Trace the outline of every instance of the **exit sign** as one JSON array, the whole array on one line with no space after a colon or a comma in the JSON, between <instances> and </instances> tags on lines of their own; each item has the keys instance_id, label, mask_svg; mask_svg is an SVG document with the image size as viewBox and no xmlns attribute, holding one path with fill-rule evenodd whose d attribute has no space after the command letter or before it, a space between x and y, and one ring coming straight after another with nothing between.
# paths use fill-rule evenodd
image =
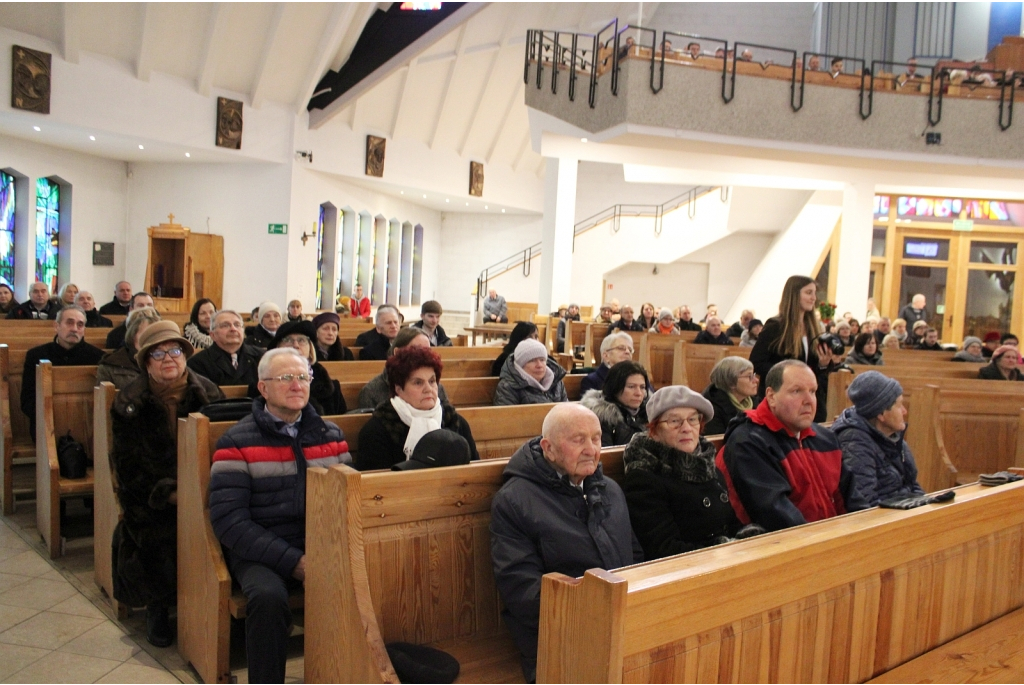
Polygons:
<instances>
[{"instance_id":1,"label":"exit sign","mask_svg":"<svg viewBox=\"0 0 1024 685\"><path fill-rule=\"evenodd\" d=\"M287 234L288 230L288 224L268 224L268 234L275 235L282 235Z\"/></svg>"},{"instance_id":2,"label":"exit sign","mask_svg":"<svg viewBox=\"0 0 1024 685\"><path fill-rule=\"evenodd\" d=\"M959 231L973 231L973 220L967 219L955 219L953 222L953 229Z\"/></svg>"}]
</instances>

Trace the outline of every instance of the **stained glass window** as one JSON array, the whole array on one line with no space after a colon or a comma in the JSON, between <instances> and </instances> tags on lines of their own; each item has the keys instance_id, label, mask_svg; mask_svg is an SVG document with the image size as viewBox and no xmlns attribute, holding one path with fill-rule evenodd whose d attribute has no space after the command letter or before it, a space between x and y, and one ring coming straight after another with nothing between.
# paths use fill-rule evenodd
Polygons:
<instances>
[{"instance_id":1,"label":"stained glass window","mask_svg":"<svg viewBox=\"0 0 1024 685\"><path fill-rule=\"evenodd\" d=\"M15 179L10 175L0 171L0 281L12 286L14 282L15 252Z\"/></svg>"},{"instance_id":2,"label":"stained glass window","mask_svg":"<svg viewBox=\"0 0 1024 685\"><path fill-rule=\"evenodd\" d=\"M48 179L41 178L36 181L36 268L35 273L36 281L45 283L52 293L57 291L58 283L57 275L58 269L59 235L60 201L60 185Z\"/></svg>"},{"instance_id":3,"label":"stained glass window","mask_svg":"<svg viewBox=\"0 0 1024 685\"><path fill-rule=\"evenodd\" d=\"M957 198L935 198L900 196L897 200L897 213L899 217L934 217L942 219L963 219L986 220L996 222L1004 222L1010 219L1007 207L1007 203L998 201L978 200L964 200Z\"/></svg>"},{"instance_id":4,"label":"stained glass window","mask_svg":"<svg viewBox=\"0 0 1024 685\"><path fill-rule=\"evenodd\" d=\"M315 305L318 310L322 307L323 283L323 277L324 259L323 255L324 237L324 222L325 208L322 204L319 209L319 215L317 227L317 269L316 294Z\"/></svg>"}]
</instances>

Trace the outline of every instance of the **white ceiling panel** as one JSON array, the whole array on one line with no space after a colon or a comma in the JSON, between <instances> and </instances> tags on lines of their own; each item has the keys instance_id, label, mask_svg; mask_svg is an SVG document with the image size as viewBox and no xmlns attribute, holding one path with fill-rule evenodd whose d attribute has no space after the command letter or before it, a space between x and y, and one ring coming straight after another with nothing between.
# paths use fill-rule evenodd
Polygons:
<instances>
[{"instance_id":1,"label":"white ceiling panel","mask_svg":"<svg viewBox=\"0 0 1024 685\"><path fill-rule=\"evenodd\" d=\"M0 25L13 30L32 35L54 43L59 43L63 24L62 13L62 3L0 2Z\"/></svg>"}]
</instances>

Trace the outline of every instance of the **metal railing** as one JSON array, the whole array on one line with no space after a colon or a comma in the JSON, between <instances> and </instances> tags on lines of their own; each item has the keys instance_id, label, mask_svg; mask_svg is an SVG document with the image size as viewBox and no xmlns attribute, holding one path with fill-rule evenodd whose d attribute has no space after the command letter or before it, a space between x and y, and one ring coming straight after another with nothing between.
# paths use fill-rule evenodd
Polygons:
<instances>
[{"instance_id":1,"label":"metal railing","mask_svg":"<svg viewBox=\"0 0 1024 685\"><path fill-rule=\"evenodd\" d=\"M838 58L844 62L844 71L832 74L835 79L844 74L859 76L858 114L864 121L873 114L875 87L880 67L912 65L888 60L872 60L869 69L864 59L827 53L803 52L775 46L736 42L731 46L728 40L675 31L662 30L660 43L656 29L627 24L621 28L616 18L595 34L562 32L533 29L527 31L523 82L529 86L531 65L536 65L535 83L537 89L543 88L545 67L551 67L550 89L557 95L561 71L568 71L570 101L575 101L577 81L581 75L589 79L588 105L595 109L600 76L610 74L610 94L617 98L619 74L623 61L637 48L649 50L650 88L655 95L664 89L666 56L672 37L721 45L715 56L697 55L691 59L722 59L721 95L724 103L730 104L736 96L737 61L752 62L740 57L741 50L748 48L781 52L792 56L790 65L776 64L770 60L761 62L762 68L781 66L790 70L790 104L794 114L803 108L808 71L818 73L808 67L808 58L818 58L829 62ZM997 121L1002 132L1012 127L1014 101L1018 76L1009 71L974 68L966 70L969 76L961 85L971 90L980 86L998 87L1000 91ZM928 98L928 126L935 127L941 122L943 96L951 84L950 74L954 67L917 67L930 75ZM853 75L846 71L847 65L860 65ZM992 75L988 81L976 79L983 74ZM638 41L628 32L640 33L642 40Z\"/></svg>"},{"instance_id":2,"label":"metal railing","mask_svg":"<svg viewBox=\"0 0 1024 685\"><path fill-rule=\"evenodd\" d=\"M651 216L654 220L654 234L660 236L663 228L663 218L668 213L686 205L688 218L692 220L696 215L696 201L713 191L717 187L697 185L661 204L615 204L578 222L574 225L573 250L577 236L609 221L612 221L612 232L616 233L621 229L621 218ZM542 242L537 242L482 270L477 280L476 308L479 310L481 299L488 289L488 284L491 279L521 267L524 278L532 273L531 260L541 255ZM720 199L723 204L729 200L728 187L721 187Z\"/></svg>"}]
</instances>

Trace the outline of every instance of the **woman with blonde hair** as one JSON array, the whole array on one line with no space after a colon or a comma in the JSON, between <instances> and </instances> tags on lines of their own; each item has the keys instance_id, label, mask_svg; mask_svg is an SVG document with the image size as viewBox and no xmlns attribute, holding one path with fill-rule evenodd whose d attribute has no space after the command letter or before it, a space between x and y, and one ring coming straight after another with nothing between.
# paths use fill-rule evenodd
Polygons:
<instances>
[{"instance_id":1,"label":"woman with blonde hair","mask_svg":"<svg viewBox=\"0 0 1024 685\"><path fill-rule=\"evenodd\" d=\"M761 379L757 400L763 399L765 392L764 380L773 365L787 359L795 359L805 362L814 372L817 379L817 407L814 420L819 423L825 419L827 394L828 375L839 361L832 354L829 345L820 341L821 331L814 314L817 302L816 282L807 276L794 275L789 278L784 287L780 303L779 314L767 320L750 355L755 371Z\"/></svg>"}]
</instances>

